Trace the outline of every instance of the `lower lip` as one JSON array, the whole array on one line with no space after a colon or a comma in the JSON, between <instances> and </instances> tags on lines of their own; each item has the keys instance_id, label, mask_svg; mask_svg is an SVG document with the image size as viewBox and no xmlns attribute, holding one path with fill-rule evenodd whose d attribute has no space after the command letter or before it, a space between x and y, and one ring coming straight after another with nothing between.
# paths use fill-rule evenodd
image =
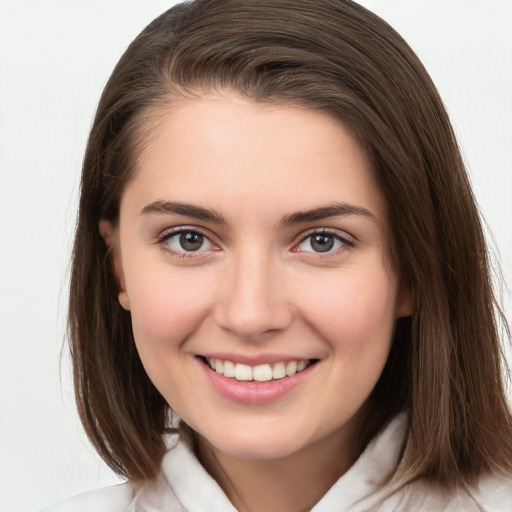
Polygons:
<instances>
[{"instance_id":1,"label":"lower lip","mask_svg":"<svg viewBox=\"0 0 512 512\"><path fill-rule=\"evenodd\" d=\"M243 404L252 405L260 405L270 403L279 400L303 383L314 370L318 363L311 365L302 371L290 377L265 382L243 381L239 381L233 378L228 378L214 371L206 364L202 360L198 359L198 363L202 368L210 382L218 393L231 401Z\"/></svg>"}]
</instances>

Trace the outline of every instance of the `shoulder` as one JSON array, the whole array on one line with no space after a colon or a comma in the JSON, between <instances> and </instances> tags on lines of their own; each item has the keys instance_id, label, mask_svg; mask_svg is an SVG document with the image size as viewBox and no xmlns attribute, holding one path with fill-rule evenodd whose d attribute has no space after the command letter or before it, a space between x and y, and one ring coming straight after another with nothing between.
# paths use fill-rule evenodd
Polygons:
<instances>
[{"instance_id":1,"label":"shoulder","mask_svg":"<svg viewBox=\"0 0 512 512\"><path fill-rule=\"evenodd\" d=\"M416 510L439 512L512 512L512 475L494 475L482 478L472 486L462 485L452 488L447 488L436 483L420 479L405 486L390 495L385 500L381 501L380 506L375 508L380 512L402 512Z\"/></svg>"},{"instance_id":2,"label":"shoulder","mask_svg":"<svg viewBox=\"0 0 512 512\"><path fill-rule=\"evenodd\" d=\"M349 510L353 512L409 512L413 511L432 512L512 512L512 474L495 474L481 477L472 485L460 485L452 487L445 487L437 482L425 479L418 479L405 484L394 476L400 463L399 457L407 431L407 416L403 413L395 417L381 433L377 435L353 466L335 484L314 509L315 512L330 512L334 510ZM336 508L339 503L343 503L345 508Z\"/></svg>"},{"instance_id":3,"label":"shoulder","mask_svg":"<svg viewBox=\"0 0 512 512\"><path fill-rule=\"evenodd\" d=\"M508 512L512 511L512 474L498 474L482 478L476 485L468 488L468 492L479 506L482 510L496 512Z\"/></svg>"},{"instance_id":4,"label":"shoulder","mask_svg":"<svg viewBox=\"0 0 512 512\"><path fill-rule=\"evenodd\" d=\"M87 492L51 506L40 510L39 512L72 512L76 511L85 512L129 512L132 504L136 497L137 492L134 486L130 483L125 483Z\"/></svg>"},{"instance_id":5,"label":"shoulder","mask_svg":"<svg viewBox=\"0 0 512 512\"><path fill-rule=\"evenodd\" d=\"M141 483L130 482L85 493L42 510L38 512L131 512L146 511L185 512L189 510L236 512L225 495L214 480L209 476L196 458L187 442L182 440L174 439L162 462L162 470L154 479L145 481Z\"/></svg>"}]
</instances>

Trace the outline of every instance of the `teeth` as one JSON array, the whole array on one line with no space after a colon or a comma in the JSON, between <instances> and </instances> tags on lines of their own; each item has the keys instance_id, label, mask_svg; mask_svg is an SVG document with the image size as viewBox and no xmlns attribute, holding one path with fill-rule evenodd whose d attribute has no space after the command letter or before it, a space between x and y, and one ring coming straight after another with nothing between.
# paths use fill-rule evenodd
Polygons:
<instances>
[{"instance_id":1,"label":"teeth","mask_svg":"<svg viewBox=\"0 0 512 512\"><path fill-rule=\"evenodd\" d=\"M307 365L307 361L303 360L302 360L297 363L297 372L299 372L305 369Z\"/></svg>"},{"instance_id":2,"label":"teeth","mask_svg":"<svg viewBox=\"0 0 512 512\"><path fill-rule=\"evenodd\" d=\"M269 364L265 364L254 367L252 374L254 380L261 382L268 381L272 380L273 374L273 370Z\"/></svg>"},{"instance_id":3,"label":"teeth","mask_svg":"<svg viewBox=\"0 0 512 512\"><path fill-rule=\"evenodd\" d=\"M229 361L224 361L224 369L223 376L231 378L235 377L235 365L233 362Z\"/></svg>"},{"instance_id":4,"label":"teeth","mask_svg":"<svg viewBox=\"0 0 512 512\"><path fill-rule=\"evenodd\" d=\"M252 367L248 365L240 364L236 364L235 367L235 379L241 381L249 381L253 380L253 374Z\"/></svg>"},{"instance_id":5,"label":"teeth","mask_svg":"<svg viewBox=\"0 0 512 512\"><path fill-rule=\"evenodd\" d=\"M286 367L286 374L287 376L291 376L295 374L297 372L297 368L298 366L296 361L291 361L293 362L289 362Z\"/></svg>"},{"instance_id":6,"label":"teeth","mask_svg":"<svg viewBox=\"0 0 512 512\"><path fill-rule=\"evenodd\" d=\"M207 361L212 370L229 378L234 378L240 381L251 381L264 382L290 377L299 372L303 371L309 364L310 360L291 361L287 363L283 362L278 362L273 365L267 364L258 365L253 367L245 364L231 362L233 361L208 358Z\"/></svg>"},{"instance_id":7,"label":"teeth","mask_svg":"<svg viewBox=\"0 0 512 512\"><path fill-rule=\"evenodd\" d=\"M280 379L285 377L286 375L286 371L284 363L279 363L275 364L272 370L272 375L273 379Z\"/></svg>"}]
</instances>

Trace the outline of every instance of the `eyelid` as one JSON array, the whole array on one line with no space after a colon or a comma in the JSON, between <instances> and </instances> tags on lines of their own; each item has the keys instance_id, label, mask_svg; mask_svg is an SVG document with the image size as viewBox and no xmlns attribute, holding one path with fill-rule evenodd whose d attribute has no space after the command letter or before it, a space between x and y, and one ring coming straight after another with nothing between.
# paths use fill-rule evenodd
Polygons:
<instances>
[{"instance_id":1,"label":"eyelid","mask_svg":"<svg viewBox=\"0 0 512 512\"><path fill-rule=\"evenodd\" d=\"M155 244L160 246L164 251L173 255L179 258L198 258L205 257L207 252L208 253L213 250L215 251L219 249L219 244L212 240L214 237L211 232L200 227L191 225L179 225L165 230L157 236L154 242ZM213 247L205 250L191 251L180 251L173 249L170 245L166 243L169 239L176 235L180 234L185 232L191 232L199 234L207 239Z\"/></svg>"},{"instance_id":2,"label":"eyelid","mask_svg":"<svg viewBox=\"0 0 512 512\"><path fill-rule=\"evenodd\" d=\"M356 238L343 231L338 229L322 227L318 227L314 228L311 228L301 233L294 241L291 251L295 253L302 253L305 257L313 259L323 259L339 257L340 254L355 247L356 245ZM311 236L317 234L322 234L329 235L334 237L343 243L343 246L333 251L320 252L308 251L301 251L298 247Z\"/></svg>"},{"instance_id":3,"label":"eyelid","mask_svg":"<svg viewBox=\"0 0 512 512\"><path fill-rule=\"evenodd\" d=\"M351 235L345 231L339 229L323 227L317 227L315 228L310 228L302 232L295 240L294 245L296 245L302 242L312 235L317 234L324 234L331 235L341 240L347 244L353 246L356 244L356 240L354 236Z\"/></svg>"}]
</instances>

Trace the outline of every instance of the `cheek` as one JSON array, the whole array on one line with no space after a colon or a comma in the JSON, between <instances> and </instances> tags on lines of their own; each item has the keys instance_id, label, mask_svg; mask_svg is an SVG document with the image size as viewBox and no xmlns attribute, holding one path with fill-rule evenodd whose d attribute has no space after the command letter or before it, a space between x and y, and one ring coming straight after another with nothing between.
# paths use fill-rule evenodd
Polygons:
<instances>
[{"instance_id":1,"label":"cheek","mask_svg":"<svg viewBox=\"0 0 512 512\"><path fill-rule=\"evenodd\" d=\"M165 272L156 272L140 275L131 280L127 279L127 289L130 301L133 330L136 343L141 352L151 349L158 357L158 351L180 346L202 321L207 312L207 304L211 302L207 276L191 276L186 272L171 272L167 268Z\"/></svg>"},{"instance_id":2,"label":"cheek","mask_svg":"<svg viewBox=\"0 0 512 512\"><path fill-rule=\"evenodd\" d=\"M334 350L346 360L355 359L368 353L375 353L376 357L387 358L395 320L396 283L394 278L383 270L371 272L371 265L363 271L356 269L345 269L335 276L330 276L322 282L308 287L310 292L303 296L302 307L303 315L314 328L331 346Z\"/></svg>"},{"instance_id":3,"label":"cheek","mask_svg":"<svg viewBox=\"0 0 512 512\"><path fill-rule=\"evenodd\" d=\"M171 406L180 414L201 401L201 397L188 385L182 385L189 380L185 377L190 370L191 359L187 353L187 342L207 315L211 298L211 287L204 277L191 278L189 272L173 272L167 267L159 273L149 272L132 279L127 279L127 288L130 300L133 333L138 352L149 378Z\"/></svg>"}]
</instances>

